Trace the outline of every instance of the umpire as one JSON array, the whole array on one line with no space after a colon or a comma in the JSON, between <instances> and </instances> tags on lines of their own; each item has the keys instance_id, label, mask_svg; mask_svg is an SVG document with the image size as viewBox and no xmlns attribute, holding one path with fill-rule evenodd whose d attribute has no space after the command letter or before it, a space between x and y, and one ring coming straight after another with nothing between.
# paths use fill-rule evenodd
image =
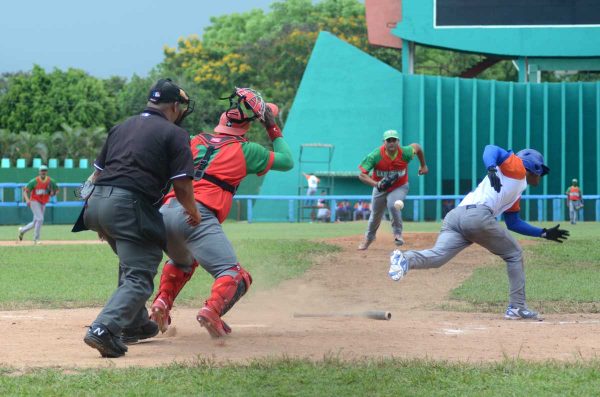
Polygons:
<instances>
[{"instance_id":1,"label":"umpire","mask_svg":"<svg viewBox=\"0 0 600 397\"><path fill-rule=\"evenodd\" d=\"M83 342L99 351L103 357L121 357L128 349L124 344L152 337L158 333L158 325L149 319L145 304L154 289L153 281L166 246L164 224L159 209L163 197L172 183L177 199L186 212L188 224L195 226L199 224L201 217L195 205L192 183L194 169L188 133L178 125L192 112L194 103L185 92L169 79L161 79L151 88L146 109L141 113L112 128L100 153L94 163L95 169L94 190L88 201L83 217L85 226L97 232L101 238L105 239L119 258L119 274L118 287L85 335Z\"/></svg>"}]
</instances>

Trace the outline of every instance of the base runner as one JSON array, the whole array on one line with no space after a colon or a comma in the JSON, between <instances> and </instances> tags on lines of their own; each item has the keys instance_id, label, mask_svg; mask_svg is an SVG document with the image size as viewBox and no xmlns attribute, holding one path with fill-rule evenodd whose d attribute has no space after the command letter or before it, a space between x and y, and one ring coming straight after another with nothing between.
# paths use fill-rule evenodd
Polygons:
<instances>
[{"instance_id":1,"label":"base runner","mask_svg":"<svg viewBox=\"0 0 600 397\"><path fill-rule=\"evenodd\" d=\"M190 142L197 169L194 184L194 192L198 208L202 215L202 223L193 229L186 224L183 209L172 194L166 195L166 200L161 210L166 227L168 244L167 250L170 258L165 265L161 276L159 289L151 308L151 318L158 324L161 331L165 333L170 322L170 311L177 296L187 282L191 279L196 267L200 265L215 278L210 295L197 315L197 321L214 337L226 336L232 329L220 318L248 291L252 282L251 276L239 263L233 248L223 231L221 224L226 218L230 210L233 196L242 179L248 174L263 175L270 170L288 171L293 167L292 154L275 121L277 110L275 105L264 103L259 93L248 89L235 89L241 103L221 115L219 123L214 129L215 135L199 134ZM250 142L244 137L255 117L262 122L273 144L273 152L256 143ZM243 110L250 107L257 116L247 118Z\"/></svg>"},{"instance_id":2,"label":"base runner","mask_svg":"<svg viewBox=\"0 0 600 397\"><path fill-rule=\"evenodd\" d=\"M441 231L433 249L418 251L393 251L389 275L395 281L402 279L409 269L438 268L445 264L461 251L473 243L477 243L503 259L506 263L510 287L509 296L509 304L505 314L505 319L538 319L538 313L529 309L526 304L525 283L522 249L516 239L496 221L496 217L503 214L508 229L517 233L534 237L540 237L561 243L570 235L568 231L559 229L560 224L548 229L535 227L520 219L519 215L521 195L528 185L537 186L543 176L549 172L549 168L545 165L543 156L535 150L527 149L520 151L516 155L497 146L487 145L484 151L483 158L488 174L473 192L469 193L456 208L450 211L444 219Z\"/></svg>"}]
</instances>

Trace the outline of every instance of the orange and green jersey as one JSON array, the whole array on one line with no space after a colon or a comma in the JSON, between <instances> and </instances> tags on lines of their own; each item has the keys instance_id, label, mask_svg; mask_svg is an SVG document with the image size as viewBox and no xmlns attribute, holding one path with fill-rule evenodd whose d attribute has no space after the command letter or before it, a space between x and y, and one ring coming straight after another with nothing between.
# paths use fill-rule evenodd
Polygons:
<instances>
[{"instance_id":1,"label":"orange and green jersey","mask_svg":"<svg viewBox=\"0 0 600 397\"><path fill-rule=\"evenodd\" d=\"M31 192L30 200L39 202L45 205L49 200L52 192L59 190L57 185L48 175L43 181L39 175L28 182L26 186L27 191Z\"/></svg>"},{"instance_id":2,"label":"orange and green jersey","mask_svg":"<svg viewBox=\"0 0 600 397\"><path fill-rule=\"evenodd\" d=\"M575 201L581 200L581 192L578 186L571 186L567 189L566 193L568 197L568 200Z\"/></svg>"},{"instance_id":3,"label":"orange and green jersey","mask_svg":"<svg viewBox=\"0 0 600 397\"><path fill-rule=\"evenodd\" d=\"M408 181L407 167L409 162L414 158L414 150L411 145L401 146L393 157L388 156L384 144L382 146L374 150L365 157L359 166L360 171L366 175L372 172L371 179L378 181L390 175L399 174L400 176L396 183L388 190L392 190L407 183Z\"/></svg>"},{"instance_id":4,"label":"orange and green jersey","mask_svg":"<svg viewBox=\"0 0 600 397\"><path fill-rule=\"evenodd\" d=\"M293 162L291 150L283 138L278 138L273 141L273 152L259 144L248 141L242 137L235 138L218 134L213 135L199 134L192 139L190 143L195 167L197 167L207 152L209 144L217 147L210 156L208 164L205 169L205 173L222 181L234 187L238 186L246 175L251 174L264 175L270 170L287 171L293 167ZM233 198L233 194L205 178L193 181L195 199L206 207L215 212L219 222L223 222L229 213ZM172 190L165 197L165 202L176 196ZM227 143L222 146L218 146L221 139L226 139ZM208 142L206 136L210 137Z\"/></svg>"}]
</instances>

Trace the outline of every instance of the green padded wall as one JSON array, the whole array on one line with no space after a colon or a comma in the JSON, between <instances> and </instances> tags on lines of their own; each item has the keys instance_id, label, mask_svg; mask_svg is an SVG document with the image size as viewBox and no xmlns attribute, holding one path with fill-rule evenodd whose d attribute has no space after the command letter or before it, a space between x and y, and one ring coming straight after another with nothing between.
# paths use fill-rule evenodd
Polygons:
<instances>
[{"instance_id":1,"label":"green padded wall","mask_svg":"<svg viewBox=\"0 0 600 397\"><path fill-rule=\"evenodd\" d=\"M429 176L417 177L418 160L413 161L409 169L410 195L466 194L485 174L481 158L483 147L490 142L517 151L526 147L536 148L545 155L552 172L538 188L529 188L526 194L563 194L573 177L579 178L584 194L598 194L600 146L600 83L554 83L528 84L416 75L405 75L326 32L322 32L316 43L288 117L284 133L297 162L301 143L323 143L335 145L331 171L357 171L357 166L366 153L380 145L382 132L388 129L398 129L402 135L402 143L418 142L423 145L430 171ZM299 170L298 163L287 173L271 172L266 175L261 191L263 195L298 194ZM255 220L287 220L288 202L259 201L254 208ZM366 190L356 181L342 180L337 194L363 194ZM440 219L441 204L428 201L422 219ZM526 218L538 212L534 202L523 207L522 216ZM324 166L307 164L301 171L322 171ZM594 208L586 205L586 218L592 219Z\"/></svg>"}]
</instances>

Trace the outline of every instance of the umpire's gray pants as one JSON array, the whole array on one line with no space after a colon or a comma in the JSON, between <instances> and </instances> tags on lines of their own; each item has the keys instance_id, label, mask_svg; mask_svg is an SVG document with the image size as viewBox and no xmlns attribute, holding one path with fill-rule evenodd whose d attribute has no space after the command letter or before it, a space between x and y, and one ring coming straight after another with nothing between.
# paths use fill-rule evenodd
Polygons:
<instances>
[{"instance_id":1,"label":"umpire's gray pants","mask_svg":"<svg viewBox=\"0 0 600 397\"><path fill-rule=\"evenodd\" d=\"M151 226L158 232L165 227L161 225L151 225L148 218L141 219L140 212L140 198L134 193L120 188L108 186L96 186L93 193L88 201L88 206L84 214L84 220L87 227L99 233L110 245L119 258L119 273L118 286L95 321L104 325L115 335L120 335L122 328L133 328L141 326L149 320L145 304L153 292L154 287L153 280L162 257L162 250L159 243L145 234ZM160 215L156 209L156 218L162 222Z\"/></svg>"},{"instance_id":2,"label":"umpire's gray pants","mask_svg":"<svg viewBox=\"0 0 600 397\"><path fill-rule=\"evenodd\" d=\"M390 214L391 226L394 234L402 235L403 225L401 210L397 210L394 206L394 202L397 200L405 200L409 190L409 184L407 183L389 192L380 192L377 188L373 188L372 197L372 211L369 218L368 227L366 234L366 239L371 241L375 239L377 231L379 227L386 208Z\"/></svg>"},{"instance_id":3,"label":"umpire's gray pants","mask_svg":"<svg viewBox=\"0 0 600 397\"><path fill-rule=\"evenodd\" d=\"M457 207L449 212L444 219L442 228L434 247L428 250L418 251L405 251L404 255L408 261L410 269L436 268L445 264L461 251L472 243L476 243L484 247L494 254L499 256L506 262L510 289L509 296L510 304L522 308L526 308L525 289L525 277L521 247L507 229L501 226L493 216L491 211L488 207L480 205L474 206L469 205Z\"/></svg>"},{"instance_id":4,"label":"umpire's gray pants","mask_svg":"<svg viewBox=\"0 0 600 397\"><path fill-rule=\"evenodd\" d=\"M172 199L169 203L163 206L160 211L162 213L167 233L167 254L175 265L186 272L191 271L194 259L209 273L215 278L227 274L238 263L236 255L230 242L224 233L221 225L213 212L200 203L196 204L202 216L201 223L194 228L186 223L187 215L184 214L184 209L177 200Z\"/></svg>"},{"instance_id":5,"label":"umpire's gray pants","mask_svg":"<svg viewBox=\"0 0 600 397\"><path fill-rule=\"evenodd\" d=\"M33 218L32 222L31 222L20 229L20 233L25 233L33 228L34 228L34 240L40 240L40 233L44 220L44 216L45 206L46 205L34 200L30 200L29 206L33 214Z\"/></svg>"}]
</instances>

